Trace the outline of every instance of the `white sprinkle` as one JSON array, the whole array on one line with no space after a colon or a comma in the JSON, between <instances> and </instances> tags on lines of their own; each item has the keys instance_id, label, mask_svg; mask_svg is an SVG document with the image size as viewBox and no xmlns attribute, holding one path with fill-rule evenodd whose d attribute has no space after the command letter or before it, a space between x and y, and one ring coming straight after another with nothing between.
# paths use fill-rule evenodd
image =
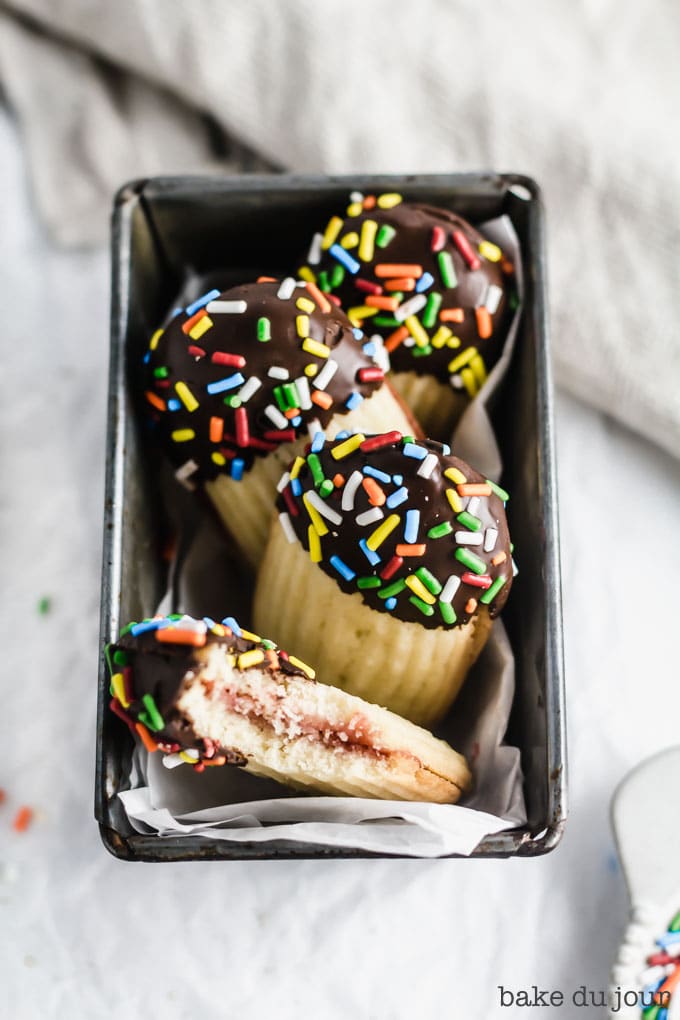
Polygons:
<instances>
[{"instance_id":1,"label":"white sprinkle","mask_svg":"<svg viewBox=\"0 0 680 1020\"><path fill-rule=\"evenodd\" d=\"M208 313L242 314L247 310L247 303L245 300L223 301L210 301L206 309Z\"/></svg>"},{"instance_id":2,"label":"white sprinkle","mask_svg":"<svg viewBox=\"0 0 680 1020\"><path fill-rule=\"evenodd\" d=\"M315 435L319 432L323 431L322 427L318 418L314 418L309 421L307 426L309 438L313 439Z\"/></svg>"},{"instance_id":3,"label":"white sprinkle","mask_svg":"<svg viewBox=\"0 0 680 1020\"><path fill-rule=\"evenodd\" d=\"M451 376L449 381L451 386L456 389L462 389L464 386L463 380L461 375L457 374Z\"/></svg>"},{"instance_id":4,"label":"white sprinkle","mask_svg":"<svg viewBox=\"0 0 680 1020\"><path fill-rule=\"evenodd\" d=\"M264 408L264 413L275 426L278 430L284 430L288 428L289 422L281 412L273 405L269 404Z\"/></svg>"},{"instance_id":5,"label":"white sprinkle","mask_svg":"<svg viewBox=\"0 0 680 1020\"><path fill-rule=\"evenodd\" d=\"M183 753L195 761L198 761L200 757L200 754L198 750L194 748L184 748Z\"/></svg>"},{"instance_id":6,"label":"white sprinkle","mask_svg":"<svg viewBox=\"0 0 680 1020\"><path fill-rule=\"evenodd\" d=\"M503 294L502 288L490 283L484 303L490 315L494 315L497 311Z\"/></svg>"},{"instance_id":7,"label":"white sprinkle","mask_svg":"<svg viewBox=\"0 0 680 1020\"><path fill-rule=\"evenodd\" d=\"M194 491L196 487L194 483L189 480L190 476L198 470L198 465L192 458L183 464L175 473L175 477L184 487L190 491Z\"/></svg>"},{"instance_id":8,"label":"white sprinkle","mask_svg":"<svg viewBox=\"0 0 680 1020\"><path fill-rule=\"evenodd\" d=\"M457 544L461 545L478 546L482 545L483 539L483 534L480 532L459 531L454 533L454 537Z\"/></svg>"},{"instance_id":9,"label":"white sprinkle","mask_svg":"<svg viewBox=\"0 0 680 1020\"><path fill-rule=\"evenodd\" d=\"M168 769L173 769L185 763L178 753L171 753L163 756L162 761L163 766Z\"/></svg>"},{"instance_id":10,"label":"white sprinkle","mask_svg":"<svg viewBox=\"0 0 680 1020\"><path fill-rule=\"evenodd\" d=\"M356 524L362 527L366 526L383 519L384 514L380 507L374 507L360 514L356 518Z\"/></svg>"},{"instance_id":11,"label":"white sprinkle","mask_svg":"<svg viewBox=\"0 0 680 1020\"><path fill-rule=\"evenodd\" d=\"M295 379L295 383L300 400L300 410L308 410L312 408L312 403L310 393L309 383L307 377L303 376Z\"/></svg>"},{"instance_id":12,"label":"white sprinkle","mask_svg":"<svg viewBox=\"0 0 680 1020\"><path fill-rule=\"evenodd\" d=\"M291 277L287 277L282 282L277 293L277 297L282 300L287 300L291 298L295 289L296 285L295 279Z\"/></svg>"},{"instance_id":13,"label":"white sprinkle","mask_svg":"<svg viewBox=\"0 0 680 1020\"><path fill-rule=\"evenodd\" d=\"M439 596L439 600L446 603L450 603L453 599L461 583L460 577L455 574L450 575L443 588Z\"/></svg>"},{"instance_id":14,"label":"white sprinkle","mask_svg":"<svg viewBox=\"0 0 680 1020\"><path fill-rule=\"evenodd\" d=\"M467 510L471 515L476 516L477 512L480 502L480 497L475 496L470 498L467 506Z\"/></svg>"},{"instance_id":15,"label":"white sprinkle","mask_svg":"<svg viewBox=\"0 0 680 1020\"><path fill-rule=\"evenodd\" d=\"M350 511L354 509L354 501L356 493L363 480L363 476L360 472L355 470L350 476L346 482L343 491L341 505L343 511Z\"/></svg>"},{"instance_id":16,"label":"white sprinkle","mask_svg":"<svg viewBox=\"0 0 680 1020\"><path fill-rule=\"evenodd\" d=\"M511 559L513 571L513 578L516 577L519 571L514 559ZM677 955L680 955L680 942L677 947ZM670 950L668 949L665 951L670 952ZM670 955L676 955L675 953Z\"/></svg>"},{"instance_id":17,"label":"white sprinkle","mask_svg":"<svg viewBox=\"0 0 680 1020\"><path fill-rule=\"evenodd\" d=\"M409 336L405 337L402 343L404 347L411 348L415 346L415 341L413 337L409 335Z\"/></svg>"},{"instance_id":18,"label":"white sprinkle","mask_svg":"<svg viewBox=\"0 0 680 1020\"><path fill-rule=\"evenodd\" d=\"M337 361L329 357L324 366L318 374L312 381L313 386L320 390L324 390L333 377L339 366Z\"/></svg>"},{"instance_id":19,"label":"white sprinkle","mask_svg":"<svg viewBox=\"0 0 680 1020\"><path fill-rule=\"evenodd\" d=\"M277 485L277 491L280 493L286 488L290 481L290 472L286 471L281 477Z\"/></svg>"},{"instance_id":20,"label":"white sprinkle","mask_svg":"<svg viewBox=\"0 0 680 1020\"><path fill-rule=\"evenodd\" d=\"M313 490L309 490L306 495L309 502L317 509L319 513L332 523L339 526L343 520L342 516L338 513Z\"/></svg>"},{"instance_id":21,"label":"white sprinkle","mask_svg":"<svg viewBox=\"0 0 680 1020\"><path fill-rule=\"evenodd\" d=\"M288 370L280 366L273 366L268 369L268 377L280 380L288 380L290 375Z\"/></svg>"},{"instance_id":22,"label":"white sprinkle","mask_svg":"<svg viewBox=\"0 0 680 1020\"><path fill-rule=\"evenodd\" d=\"M364 199L364 194L358 191L352 191L349 196L350 202L353 203L362 203Z\"/></svg>"},{"instance_id":23,"label":"white sprinkle","mask_svg":"<svg viewBox=\"0 0 680 1020\"><path fill-rule=\"evenodd\" d=\"M495 547L498 536L498 531L494 528L487 528L485 533L483 549L486 553L492 551Z\"/></svg>"},{"instance_id":24,"label":"white sprinkle","mask_svg":"<svg viewBox=\"0 0 680 1020\"><path fill-rule=\"evenodd\" d=\"M417 471L417 475L426 478L430 478L438 462L436 455L432 454L428 454L422 461Z\"/></svg>"},{"instance_id":25,"label":"white sprinkle","mask_svg":"<svg viewBox=\"0 0 680 1020\"><path fill-rule=\"evenodd\" d=\"M292 544L298 540L292 524L289 514L286 512L279 513L279 520L287 541Z\"/></svg>"},{"instance_id":26,"label":"white sprinkle","mask_svg":"<svg viewBox=\"0 0 680 1020\"><path fill-rule=\"evenodd\" d=\"M394 318L400 323L410 316L414 315L424 307L427 303L427 297L423 294L417 294L398 307L394 312Z\"/></svg>"},{"instance_id":27,"label":"white sprinkle","mask_svg":"<svg viewBox=\"0 0 680 1020\"><path fill-rule=\"evenodd\" d=\"M380 335L376 334L370 337L375 346L375 352L373 359L377 366L382 369L385 373L389 372L391 368L389 353L384 345L383 339Z\"/></svg>"},{"instance_id":28,"label":"white sprinkle","mask_svg":"<svg viewBox=\"0 0 680 1020\"><path fill-rule=\"evenodd\" d=\"M307 260L310 265L318 265L321 259L322 245L322 239L323 235L320 233L315 233L313 236L308 253Z\"/></svg>"},{"instance_id":29,"label":"white sprinkle","mask_svg":"<svg viewBox=\"0 0 680 1020\"><path fill-rule=\"evenodd\" d=\"M237 395L240 400L243 403L247 402L262 385L261 380L256 376L250 376L238 392Z\"/></svg>"}]
</instances>

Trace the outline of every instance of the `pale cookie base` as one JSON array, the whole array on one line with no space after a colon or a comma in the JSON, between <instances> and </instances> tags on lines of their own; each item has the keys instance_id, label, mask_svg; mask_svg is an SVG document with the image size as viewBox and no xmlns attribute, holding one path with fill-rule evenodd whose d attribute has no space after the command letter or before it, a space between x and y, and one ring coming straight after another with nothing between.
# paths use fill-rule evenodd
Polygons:
<instances>
[{"instance_id":1,"label":"pale cookie base","mask_svg":"<svg viewBox=\"0 0 680 1020\"><path fill-rule=\"evenodd\" d=\"M176 708L188 719L197 735L216 741L222 747L240 752L247 760L246 771L306 790L316 790L323 793L384 799L454 803L472 780L465 759L445 743L420 728L384 710L331 687L301 677L251 669L241 672L230 665L225 646L211 645L197 653L198 667L186 675Z\"/></svg>"},{"instance_id":2,"label":"pale cookie base","mask_svg":"<svg viewBox=\"0 0 680 1020\"><path fill-rule=\"evenodd\" d=\"M430 726L447 712L488 637L493 624L485 608L463 626L431 629L366 606L359 593L347 594L311 559L299 542L289 543L277 521L273 526L257 584L254 607L255 628L314 667L320 680L386 707L416 723Z\"/></svg>"},{"instance_id":3,"label":"pale cookie base","mask_svg":"<svg viewBox=\"0 0 680 1020\"><path fill-rule=\"evenodd\" d=\"M239 482L224 474L204 484L205 489L225 525L234 538L247 563L254 568L258 566L265 548L276 495L276 485L296 455L301 454L310 439L304 436L291 443L284 444L266 456L256 458L252 467ZM413 434L415 422L388 385L383 385L355 409L344 415L335 415L324 431L330 439L343 430L377 433L396 429L405 435Z\"/></svg>"},{"instance_id":4,"label":"pale cookie base","mask_svg":"<svg viewBox=\"0 0 680 1020\"><path fill-rule=\"evenodd\" d=\"M453 429L469 403L469 399L464 392L458 392L449 385L441 383L432 374L421 374L414 372L390 373L389 379L397 393L401 396L421 425L427 436L438 441L448 443Z\"/></svg>"}]
</instances>

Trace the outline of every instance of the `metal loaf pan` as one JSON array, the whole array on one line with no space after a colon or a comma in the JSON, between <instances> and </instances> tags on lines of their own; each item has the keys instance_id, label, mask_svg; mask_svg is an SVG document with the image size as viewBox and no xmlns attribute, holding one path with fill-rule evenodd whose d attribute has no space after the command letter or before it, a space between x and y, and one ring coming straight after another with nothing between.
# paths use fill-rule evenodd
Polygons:
<instances>
[{"instance_id":1,"label":"metal loaf pan","mask_svg":"<svg viewBox=\"0 0 680 1020\"><path fill-rule=\"evenodd\" d=\"M521 569L504 615L517 663L517 688L507 740L521 748L529 822L525 828L487 838L475 851L474 857L531 856L548 852L559 843L565 820L565 733L560 579L551 377L549 363L543 214L539 190L533 181L519 174L477 174L466 175L343 177L248 176L220 178L165 177L131 182L118 192L113 211L111 340L100 645L116 638L120 624L153 612L163 591L164 573L158 538L160 510L152 467L147 464L130 382L132 370L140 361L150 336L182 288L192 279L209 280L217 267L221 282L242 282L262 272L281 272L292 265L317 226L344 202L349 191L398 191L409 199L451 208L475 222L507 213L522 243L527 296L512 364L492 413L505 465L502 483L511 491L510 524ZM127 775L132 743L127 729L108 709L108 681L102 652L99 668L95 812L106 847L121 859L151 861L373 856L364 852L295 844L275 848L259 844L234 844L202 838L159 838L133 832L115 795Z\"/></svg>"}]
</instances>

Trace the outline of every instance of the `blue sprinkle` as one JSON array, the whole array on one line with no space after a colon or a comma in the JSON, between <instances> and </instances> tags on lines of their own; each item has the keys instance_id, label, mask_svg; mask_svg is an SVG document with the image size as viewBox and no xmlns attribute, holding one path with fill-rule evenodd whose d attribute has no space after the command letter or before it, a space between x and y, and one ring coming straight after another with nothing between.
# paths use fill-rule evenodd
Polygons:
<instances>
[{"instance_id":1,"label":"blue sprinkle","mask_svg":"<svg viewBox=\"0 0 680 1020\"><path fill-rule=\"evenodd\" d=\"M343 440L349 438L352 434L349 430L344 430L337 433L334 440Z\"/></svg>"},{"instance_id":2,"label":"blue sprinkle","mask_svg":"<svg viewBox=\"0 0 680 1020\"><path fill-rule=\"evenodd\" d=\"M391 611L396 607L397 603L397 599L394 597L390 597L384 601L384 606L386 610Z\"/></svg>"},{"instance_id":3,"label":"blue sprinkle","mask_svg":"<svg viewBox=\"0 0 680 1020\"><path fill-rule=\"evenodd\" d=\"M148 364L150 360L151 356L151 352L147 351L144 356L143 358L143 362L144 364Z\"/></svg>"},{"instance_id":4,"label":"blue sprinkle","mask_svg":"<svg viewBox=\"0 0 680 1020\"><path fill-rule=\"evenodd\" d=\"M299 477L291 480L290 484L291 490L294 496L299 497L302 492L302 487Z\"/></svg>"},{"instance_id":5,"label":"blue sprinkle","mask_svg":"<svg viewBox=\"0 0 680 1020\"><path fill-rule=\"evenodd\" d=\"M380 562L381 558L376 552L371 550L367 547L365 538L359 541L359 546L371 565L374 566Z\"/></svg>"},{"instance_id":6,"label":"blue sprinkle","mask_svg":"<svg viewBox=\"0 0 680 1020\"><path fill-rule=\"evenodd\" d=\"M230 628L236 637L241 637L241 629L236 620L232 617L227 617L222 620L222 624Z\"/></svg>"},{"instance_id":7,"label":"blue sprinkle","mask_svg":"<svg viewBox=\"0 0 680 1020\"><path fill-rule=\"evenodd\" d=\"M396 474L392 476L392 481L395 485L400 486L403 484L403 475L399 474Z\"/></svg>"},{"instance_id":8,"label":"blue sprinkle","mask_svg":"<svg viewBox=\"0 0 680 1020\"><path fill-rule=\"evenodd\" d=\"M363 345L362 350L366 355L370 357L374 357L376 353L376 347L374 341L369 341Z\"/></svg>"},{"instance_id":9,"label":"blue sprinkle","mask_svg":"<svg viewBox=\"0 0 680 1020\"><path fill-rule=\"evenodd\" d=\"M330 563L341 575L345 580L350 581L354 579L356 575L355 572L336 555L330 557Z\"/></svg>"},{"instance_id":10,"label":"blue sprinkle","mask_svg":"<svg viewBox=\"0 0 680 1020\"><path fill-rule=\"evenodd\" d=\"M358 391L353 391L350 395L346 402L346 406L349 410L353 410L357 408L363 401L363 397Z\"/></svg>"},{"instance_id":11,"label":"blue sprinkle","mask_svg":"<svg viewBox=\"0 0 680 1020\"><path fill-rule=\"evenodd\" d=\"M676 932L670 932L656 940L657 945L663 948L680 943L680 931Z\"/></svg>"},{"instance_id":12,"label":"blue sprinkle","mask_svg":"<svg viewBox=\"0 0 680 1020\"><path fill-rule=\"evenodd\" d=\"M172 318L176 317L179 315L184 313L184 309L181 307L175 307L170 314L171 319Z\"/></svg>"},{"instance_id":13,"label":"blue sprinkle","mask_svg":"<svg viewBox=\"0 0 680 1020\"><path fill-rule=\"evenodd\" d=\"M144 633L155 631L161 627L161 623L165 627L169 626L170 621L164 620L152 620L140 623L139 623L131 628L130 632L133 637L136 637Z\"/></svg>"},{"instance_id":14,"label":"blue sprinkle","mask_svg":"<svg viewBox=\"0 0 680 1020\"><path fill-rule=\"evenodd\" d=\"M168 410L173 412L181 410L181 402L176 398L170 398L167 402L167 406Z\"/></svg>"},{"instance_id":15,"label":"blue sprinkle","mask_svg":"<svg viewBox=\"0 0 680 1020\"><path fill-rule=\"evenodd\" d=\"M406 543L414 545L417 541L420 518L420 511L416 509L411 509L406 512L406 522L404 532L404 538Z\"/></svg>"},{"instance_id":16,"label":"blue sprinkle","mask_svg":"<svg viewBox=\"0 0 680 1020\"><path fill-rule=\"evenodd\" d=\"M667 1020L668 1016L668 1010L666 1007L662 1007L658 1012L656 1016L656 1020Z\"/></svg>"},{"instance_id":17,"label":"blue sprinkle","mask_svg":"<svg viewBox=\"0 0 680 1020\"><path fill-rule=\"evenodd\" d=\"M190 317L201 308L208 304L211 301L219 297L220 291L216 289L213 289L208 292L194 301L192 304L186 307L186 314Z\"/></svg>"},{"instance_id":18,"label":"blue sprinkle","mask_svg":"<svg viewBox=\"0 0 680 1020\"><path fill-rule=\"evenodd\" d=\"M352 330L355 340L362 340L365 334L360 328L354 327Z\"/></svg>"},{"instance_id":19,"label":"blue sprinkle","mask_svg":"<svg viewBox=\"0 0 680 1020\"><path fill-rule=\"evenodd\" d=\"M391 476L369 465L362 468L363 475L364 474L374 478L382 483L387 484L391 483Z\"/></svg>"},{"instance_id":20,"label":"blue sprinkle","mask_svg":"<svg viewBox=\"0 0 680 1020\"><path fill-rule=\"evenodd\" d=\"M210 630L213 626L215 626L215 621L211 618L207 616L203 616L203 621Z\"/></svg>"},{"instance_id":21,"label":"blue sprinkle","mask_svg":"<svg viewBox=\"0 0 680 1020\"><path fill-rule=\"evenodd\" d=\"M447 444L443 443L442 446L442 454L447 456L450 455L451 451L451 447Z\"/></svg>"},{"instance_id":22,"label":"blue sprinkle","mask_svg":"<svg viewBox=\"0 0 680 1020\"><path fill-rule=\"evenodd\" d=\"M302 419L300 415L298 415L291 419L290 420L291 427L292 426L296 428L301 425L302 421Z\"/></svg>"},{"instance_id":23,"label":"blue sprinkle","mask_svg":"<svg viewBox=\"0 0 680 1020\"><path fill-rule=\"evenodd\" d=\"M429 272L425 272L419 279L416 285L415 289L418 294L428 289L434 282L434 278Z\"/></svg>"},{"instance_id":24,"label":"blue sprinkle","mask_svg":"<svg viewBox=\"0 0 680 1020\"><path fill-rule=\"evenodd\" d=\"M245 461L241 458L235 458L231 463L231 476L234 480L239 481L242 479L245 465Z\"/></svg>"},{"instance_id":25,"label":"blue sprinkle","mask_svg":"<svg viewBox=\"0 0 680 1020\"><path fill-rule=\"evenodd\" d=\"M403 454L408 457L419 460L423 460L427 455L428 451L424 448L413 443L405 443L402 449Z\"/></svg>"},{"instance_id":26,"label":"blue sprinkle","mask_svg":"<svg viewBox=\"0 0 680 1020\"><path fill-rule=\"evenodd\" d=\"M408 490L402 486L388 497L386 501L386 505L389 509L393 509L400 505L408 499L409 495Z\"/></svg>"},{"instance_id":27,"label":"blue sprinkle","mask_svg":"<svg viewBox=\"0 0 680 1020\"><path fill-rule=\"evenodd\" d=\"M333 257L351 273L356 275L360 268L360 263L345 249L336 243L329 248L329 254Z\"/></svg>"},{"instance_id":28,"label":"blue sprinkle","mask_svg":"<svg viewBox=\"0 0 680 1020\"><path fill-rule=\"evenodd\" d=\"M239 372L222 379L208 384L206 388L207 392L211 395L218 394L242 385L245 380L242 374Z\"/></svg>"},{"instance_id":29,"label":"blue sprinkle","mask_svg":"<svg viewBox=\"0 0 680 1020\"><path fill-rule=\"evenodd\" d=\"M658 991L666 979L664 975L661 979L646 986L642 989L640 1002L646 1001L650 1003L655 992ZM657 1020L658 1020L658 1013L657 1015Z\"/></svg>"},{"instance_id":30,"label":"blue sprinkle","mask_svg":"<svg viewBox=\"0 0 680 1020\"><path fill-rule=\"evenodd\" d=\"M323 449L325 442L326 437L322 430L314 434L311 444L311 452L318 453Z\"/></svg>"}]
</instances>

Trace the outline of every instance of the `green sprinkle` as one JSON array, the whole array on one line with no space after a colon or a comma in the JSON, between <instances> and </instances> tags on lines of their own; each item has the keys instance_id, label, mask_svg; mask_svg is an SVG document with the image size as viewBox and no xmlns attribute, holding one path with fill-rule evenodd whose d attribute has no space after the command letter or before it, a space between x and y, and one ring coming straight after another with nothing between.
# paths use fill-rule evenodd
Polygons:
<instances>
[{"instance_id":1,"label":"green sprinkle","mask_svg":"<svg viewBox=\"0 0 680 1020\"><path fill-rule=\"evenodd\" d=\"M446 521L429 529L427 533L428 538L438 539L439 538L444 537L449 534L454 530L450 522Z\"/></svg>"},{"instance_id":2,"label":"green sprinkle","mask_svg":"<svg viewBox=\"0 0 680 1020\"><path fill-rule=\"evenodd\" d=\"M407 444L411 444L416 442L415 437L411 435L407 435L409 436L402 436L402 446Z\"/></svg>"},{"instance_id":3,"label":"green sprinkle","mask_svg":"<svg viewBox=\"0 0 680 1020\"><path fill-rule=\"evenodd\" d=\"M340 286L344 280L345 274L344 268L338 263L333 268L330 280L331 289L334 289Z\"/></svg>"},{"instance_id":4,"label":"green sprinkle","mask_svg":"<svg viewBox=\"0 0 680 1020\"><path fill-rule=\"evenodd\" d=\"M119 636L122 637L129 633L134 626L136 626L136 621L132 621L122 628Z\"/></svg>"},{"instance_id":5,"label":"green sprinkle","mask_svg":"<svg viewBox=\"0 0 680 1020\"><path fill-rule=\"evenodd\" d=\"M486 483L490 486L492 490L504 503L508 501L510 497L508 492L489 479L485 479Z\"/></svg>"},{"instance_id":6,"label":"green sprinkle","mask_svg":"<svg viewBox=\"0 0 680 1020\"><path fill-rule=\"evenodd\" d=\"M122 650L119 649L114 652L113 658L113 662L117 665L123 667L127 666L128 662L128 658L126 653Z\"/></svg>"},{"instance_id":7,"label":"green sprinkle","mask_svg":"<svg viewBox=\"0 0 680 1020\"><path fill-rule=\"evenodd\" d=\"M381 581L378 577L371 576L367 577L362 577L357 580L357 585L359 589L368 589L379 588L381 585Z\"/></svg>"},{"instance_id":8,"label":"green sprinkle","mask_svg":"<svg viewBox=\"0 0 680 1020\"><path fill-rule=\"evenodd\" d=\"M517 292L511 292L509 299L509 303L510 309L514 311L518 308L520 303L519 296Z\"/></svg>"},{"instance_id":9,"label":"green sprinkle","mask_svg":"<svg viewBox=\"0 0 680 1020\"><path fill-rule=\"evenodd\" d=\"M434 575L425 567L419 567L415 572L415 574L427 589L434 595L438 595L442 590L442 586Z\"/></svg>"},{"instance_id":10,"label":"green sprinkle","mask_svg":"<svg viewBox=\"0 0 680 1020\"><path fill-rule=\"evenodd\" d=\"M452 258L450 253L446 251L440 251L438 254L438 261L440 273L444 286L448 288L455 288L457 285L457 278Z\"/></svg>"},{"instance_id":11,"label":"green sprinkle","mask_svg":"<svg viewBox=\"0 0 680 1020\"><path fill-rule=\"evenodd\" d=\"M481 520L466 511L463 511L457 515L457 521L462 525L472 531L479 531L482 525Z\"/></svg>"},{"instance_id":12,"label":"green sprinkle","mask_svg":"<svg viewBox=\"0 0 680 1020\"><path fill-rule=\"evenodd\" d=\"M260 342L267 342L271 340L271 325L270 320L266 317L259 317L257 324L257 337Z\"/></svg>"},{"instance_id":13,"label":"green sprinkle","mask_svg":"<svg viewBox=\"0 0 680 1020\"><path fill-rule=\"evenodd\" d=\"M327 271L323 270L318 273L317 282L319 287L322 291L326 293L330 291L331 287L328 277Z\"/></svg>"},{"instance_id":14,"label":"green sprinkle","mask_svg":"<svg viewBox=\"0 0 680 1020\"><path fill-rule=\"evenodd\" d=\"M371 322L378 326L391 327L396 327L402 325L397 319L392 316L380 315L371 319Z\"/></svg>"},{"instance_id":15,"label":"green sprinkle","mask_svg":"<svg viewBox=\"0 0 680 1020\"><path fill-rule=\"evenodd\" d=\"M324 479L324 481L320 484L319 489L319 493L321 497L325 499L329 497L333 492L335 488L333 482L329 479Z\"/></svg>"},{"instance_id":16,"label":"green sprinkle","mask_svg":"<svg viewBox=\"0 0 680 1020\"><path fill-rule=\"evenodd\" d=\"M307 462L311 471L315 486L320 486L325 479L325 476L318 455L314 453L308 454Z\"/></svg>"},{"instance_id":17,"label":"green sprinkle","mask_svg":"<svg viewBox=\"0 0 680 1020\"><path fill-rule=\"evenodd\" d=\"M433 607L425 602L416 595L412 595L409 599L410 602L420 610L422 614L429 617L433 615L434 611Z\"/></svg>"},{"instance_id":18,"label":"green sprinkle","mask_svg":"<svg viewBox=\"0 0 680 1020\"><path fill-rule=\"evenodd\" d=\"M429 295L427 303L422 313L421 317L422 325L426 328L431 328L435 325L440 307L442 303L442 295L437 292L433 292Z\"/></svg>"},{"instance_id":19,"label":"green sprinkle","mask_svg":"<svg viewBox=\"0 0 680 1020\"><path fill-rule=\"evenodd\" d=\"M237 394L233 394L223 399L224 404L232 409L236 409L241 406L242 402L241 398L236 395Z\"/></svg>"},{"instance_id":20,"label":"green sprinkle","mask_svg":"<svg viewBox=\"0 0 680 1020\"><path fill-rule=\"evenodd\" d=\"M506 579L500 575L485 592L480 596L480 602L486 605L492 602L493 600L506 583Z\"/></svg>"},{"instance_id":21,"label":"green sprinkle","mask_svg":"<svg viewBox=\"0 0 680 1020\"><path fill-rule=\"evenodd\" d=\"M405 580L401 579L396 581L384 588L378 593L378 597L382 599L386 599L399 594L406 588Z\"/></svg>"},{"instance_id":22,"label":"green sprinkle","mask_svg":"<svg viewBox=\"0 0 680 1020\"><path fill-rule=\"evenodd\" d=\"M155 368L153 373L156 378L167 378L169 373L167 367L163 366Z\"/></svg>"},{"instance_id":23,"label":"green sprinkle","mask_svg":"<svg viewBox=\"0 0 680 1020\"><path fill-rule=\"evenodd\" d=\"M162 730L165 724L163 719L159 712L153 697L150 693L142 695L142 701L145 707L147 716L149 721L150 728L156 731Z\"/></svg>"},{"instance_id":24,"label":"green sprinkle","mask_svg":"<svg viewBox=\"0 0 680 1020\"><path fill-rule=\"evenodd\" d=\"M656 1020L661 1008L661 1004L653 1004L643 1010L642 1017L646 1020Z\"/></svg>"},{"instance_id":25,"label":"green sprinkle","mask_svg":"<svg viewBox=\"0 0 680 1020\"><path fill-rule=\"evenodd\" d=\"M421 357L426 356L432 353L432 346L429 344L423 347L419 347L415 345L411 348L411 352L413 357Z\"/></svg>"},{"instance_id":26,"label":"green sprinkle","mask_svg":"<svg viewBox=\"0 0 680 1020\"><path fill-rule=\"evenodd\" d=\"M396 230L391 225L383 224L378 231L375 242L378 248L385 248L395 236Z\"/></svg>"},{"instance_id":27,"label":"green sprinkle","mask_svg":"<svg viewBox=\"0 0 680 1020\"><path fill-rule=\"evenodd\" d=\"M287 382L282 385L284 396L288 404L288 409L298 409L300 406L300 399L295 382Z\"/></svg>"},{"instance_id":28,"label":"green sprinkle","mask_svg":"<svg viewBox=\"0 0 680 1020\"><path fill-rule=\"evenodd\" d=\"M276 643L268 639L261 639L261 643L265 649L271 650L276 648Z\"/></svg>"},{"instance_id":29,"label":"green sprinkle","mask_svg":"<svg viewBox=\"0 0 680 1020\"><path fill-rule=\"evenodd\" d=\"M458 548L455 553L456 559L476 574L484 574L486 570L486 564L482 559L464 548Z\"/></svg>"},{"instance_id":30,"label":"green sprinkle","mask_svg":"<svg viewBox=\"0 0 680 1020\"><path fill-rule=\"evenodd\" d=\"M394 298L401 304L404 298L404 292L398 291L393 291L389 294Z\"/></svg>"},{"instance_id":31,"label":"green sprinkle","mask_svg":"<svg viewBox=\"0 0 680 1020\"><path fill-rule=\"evenodd\" d=\"M182 619L183 619L183 615L178 613L173 613L175 614L169 614L166 618L172 621L178 621ZM146 620L142 622L148 622L148 620Z\"/></svg>"},{"instance_id":32,"label":"green sprinkle","mask_svg":"<svg viewBox=\"0 0 680 1020\"><path fill-rule=\"evenodd\" d=\"M280 411L284 412L288 409L288 405L282 388L279 384L273 388L273 394L275 398L278 405Z\"/></svg>"},{"instance_id":33,"label":"green sprinkle","mask_svg":"<svg viewBox=\"0 0 680 1020\"><path fill-rule=\"evenodd\" d=\"M443 620L447 625L451 625L456 622L457 618L455 611L450 603L439 601L438 605Z\"/></svg>"},{"instance_id":34,"label":"green sprinkle","mask_svg":"<svg viewBox=\"0 0 680 1020\"><path fill-rule=\"evenodd\" d=\"M680 910L672 920L668 930L671 932L676 932L680 931Z\"/></svg>"},{"instance_id":35,"label":"green sprinkle","mask_svg":"<svg viewBox=\"0 0 680 1020\"><path fill-rule=\"evenodd\" d=\"M43 616L48 614L51 608L51 601L48 596L44 596L39 599L37 607L38 614Z\"/></svg>"}]
</instances>

